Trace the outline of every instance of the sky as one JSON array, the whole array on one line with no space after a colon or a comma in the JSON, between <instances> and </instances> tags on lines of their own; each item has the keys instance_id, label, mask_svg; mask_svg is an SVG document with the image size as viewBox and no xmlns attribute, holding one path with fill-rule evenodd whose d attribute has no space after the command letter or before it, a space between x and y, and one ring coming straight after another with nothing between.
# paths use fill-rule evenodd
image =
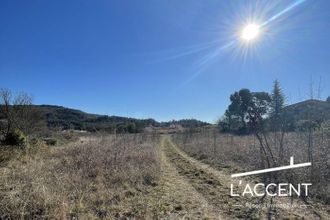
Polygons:
<instances>
[{"instance_id":1,"label":"sky","mask_svg":"<svg viewBox=\"0 0 330 220\"><path fill-rule=\"evenodd\" d=\"M225 1L200 1L118 0L58 0L54 1L34 0L0 0L0 88L8 88L15 92L24 91L34 96L34 104L53 104L82 110L91 113L126 116L140 118L153 118L160 121L187 118L195 118L213 123L223 114L229 103L230 94L242 88L248 88L252 91L271 91L274 79L278 79L286 96L287 105L310 98L311 87L315 98L325 99L330 93L330 1L324 0L245 1L241 0ZM260 25L260 35L252 42L242 42L240 34L245 25L251 23Z\"/></svg>"}]
</instances>

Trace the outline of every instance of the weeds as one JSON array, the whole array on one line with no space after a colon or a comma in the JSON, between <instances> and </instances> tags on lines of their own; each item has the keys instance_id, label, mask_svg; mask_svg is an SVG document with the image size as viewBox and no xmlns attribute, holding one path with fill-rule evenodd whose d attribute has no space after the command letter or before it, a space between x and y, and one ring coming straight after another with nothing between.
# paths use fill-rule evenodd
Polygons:
<instances>
[{"instance_id":1,"label":"weeds","mask_svg":"<svg viewBox=\"0 0 330 220\"><path fill-rule=\"evenodd\" d=\"M159 138L142 137L142 135L124 135L120 137L108 136L98 140L86 140L82 143L64 147L53 147L49 151L34 157L25 155L24 160L22 157L12 158L5 167L1 167L0 192L0 218L19 219L45 218L50 219L81 218L85 219L92 218L112 218L123 215L126 200L131 199L145 192L148 187L152 187L157 184L160 172L159 156L156 146Z\"/></svg>"},{"instance_id":2,"label":"weeds","mask_svg":"<svg viewBox=\"0 0 330 220\"><path fill-rule=\"evenodd\" d=\"M219 168L220 169L224 168L230 173L244 172L262 168L259 150L259 143L254 136L250 135L240 136L236 136L228 134L219 134L209 130L204 132L191 134L187 133L176 134L173 137L174 142L190 155L196 158ZM312 168L299 169L282 172L277 181L284 181L293 183L306 182L311 182L313 185L309 194L313 197L321 200L329 205L329 196L327 192L328 188L327 186L330 179L329 172L329 155L330 133L327 133L315 131L312 135L314 139L310 139L311 134L304 132L294 132L286 134L283 141L284 145L284 157L280 158L276 157L274 160L281 161L281 165L288 165L290 156L294 156L295 163L299 163L308 162L310 157L313 157ZM269 146L275 151L277 150L276 138L271 138L273 134L269 134L270 138Z\"/></svg>"}]
</instances>

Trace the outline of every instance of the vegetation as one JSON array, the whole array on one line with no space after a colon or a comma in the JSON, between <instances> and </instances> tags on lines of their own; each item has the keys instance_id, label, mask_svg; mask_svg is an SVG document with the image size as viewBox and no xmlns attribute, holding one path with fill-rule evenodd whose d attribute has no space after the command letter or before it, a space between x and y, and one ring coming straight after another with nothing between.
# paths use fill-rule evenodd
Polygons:
<instances>
[{"instance_id":1,"label":"vegetation","mask_svg":"<svg viewBox=\"0 0 330 220\"><path fill-rule=\"evenodd\" d=\"M110 133L135 133L142 132L145 127L152 125L156 125L156 121L152 119L137 119L115 116L110 116L91 114L86 113L78 110L72 109L67 108L59 106L44 105L34 106L39 109L45 120L49 128L53 129L57 128L61 130L66 130L70 129L90 131L88 132L104 131Z\"/></svg>"},{"instance_id":2,"label":"vegetation","mask_svg":"<svg viewBox=\"0 0 330 220\"><path fill-rule=\"evenodd\" d=\"M262 168L261 159L259 155L260 144L254 135L237 135L216 133L212 131L206 131L189 135L189 133L178 133L173 136L174 143L191 156L199 160L211 165L219 170L227 170L228 175L233 173L246 172ZM314 199L321 200L325 203L329 204L330 200L326 187L330 178L327 160L329 155L330 131L313 130L312 153L314 160L312 164L312 168L302 169L298 169L282 172L277 177L279 182L288 182L292 183L309 182L313 184L310 194ZM284 165L289 164L290 156L294 156L295 161L303 162L310 161L309 156L309 144L310 142L308 133L295 132L284 135L284 150L282 160L280 165ZM270 139L271 143L269 144L273 152L277 152L278 149L274 139ZM263 176L260 174L260 180L263 180ZM253 176L254 180L259 176ZM309 200L308 203L314 203ZM279 159L276 154L276 159Z\"/></svg>"},{"instance_id":3,"label":"vegetation","mask_svg":"<svg viewBox=\"0 0 330 220\"><path fill-rule=\"evenodd\" d=\"M169 126L174 124L180 125L184 128L194 129L195 128L199 128L205 126L210 125L209 123L201 121L194 119L183 119L179 120L174 120L167 122L163 122L159 124L159 126L164 127L169 127Z\"/></svg>"},{"instance_id":4,"label":"vegetation","mask_svg":"<svg viewBox=\"0 0 330 220\"><path fill-rule=\"evenodd\" d=\"M23 147L27 145L27 138L23 133L21 130L17 129L11 129L6 135L4 141L3 139L3 144L8 145L14 146Z\"/></svg>"},{"instance_id":5,"label":"vegetation","mask_svg":"<svg viewBox=\"0 0 330 220\"><path fill-rule=\"evenodd\" d=\"M100 131L114 134L115 133L139 133L143 132L146 127L168 127L173 124L178 124L185 128L195 128L204 126L209 124L204 122L193 119L185 119L177 121L162 122L158 122L153 119L138 119L123 117L115 116L111 116L92 114L86 113L79 110L72 109L59 106L45 105L34 105L33 107L39 111L47 126L50 129L68 130L69 129L78 130L82 130L90 132L100 132Z\"/></svg>"},{"instance_id":6,"label":"vegetation","mask_svg":"<svg viewBox=\"0 0 330 220\"><path fill-rule=\"evenodd\" d=\"M159 218L170 219L185 218L228 219L245 218L263 219L299 217L313 218L327 215L323 211L330 201L326 186L330 179L328 165L330 135L329 102L310 100L285 107L285 98L278 81L274 81L272 92L252 92L248 89L241 89L230 96L230 104L219 124L222 132L216 127L194 119L165 122L158 122L152 119L137 119L113 116L102 116L57 106L41 105L32 105L31 97L22 93L14 97L9 90L1 90L0 121L1 131L0 162L0 219L152 219ZM291 183L310 182L314 185L310 190L311 197L289 198L291 204L300 204L295 210L283 208L268 208L267 213L264 209L246 208L237 208L248 203L259 204L282 203L272 198L263 198L259 199L248 197L237 199L229 195L231 178L229 174L289 164L291 154L299 162L312 161L312 168L292 170L286 172L267 174L242 179L248 182L287 182ZM305 203L314 205L306 212L300 206Z\"/></svg>"},{"instance_id":7,"label":"vegetation","mask_svg":"<svg viewBox=\"0 0 330 220\"><path fill-rule=\"evenodd\" d=\"M328 203L329 199L325 194L324 187L329 179L326 160L328 153L327 149L329 145L328 132L326 129L328 116L330 112L330 107L327 102L312 100L285 107L285 98L278 81L275 81L271 95L265 92L252 92L247 89L242 89L232 94L230 97L231 102L222 119L219 123L220 128L224 131L247 136L237 137L230 135L229 141L224 142L222 139L229 139L225 136L220 136L215 132L206 132L199 141L200 134L179 134L176 139L178 145L183 147L186 151L200 159L211 158L208 162L217 164L220 163L225 166L236 161L242 160L243 163L235 164L242 168L249 164L251 169L262 169L275 167L288 163L289 156L285 157L285 155L294 155L300 161L310 161L312 165L311 169L302 173L297 174L293 173L289 175L275 172L263 174L262 177L264 182L295 182L296 180L312 182L317 190L313 192L315 197L319 198ZM236 137L247 142L243 144L235 144Z\"/></svg>"},{"instance_id":8,"label":"vegetation","mask_svg":"<svg viewBox=\"0 0 330 220\"><path fill-rule=\"evenodd\" d=\"M301 102L287 106L284 110L288 116L289 117L296 123L297 123L302 120L311 120L318 124L319 125L323 122L330 119L330 102L319 100L308 100Z\"/></svg>"},{"instance_id":9,"label":"vegetation","mask_svg":"<svg viewBox=\"0 0 330 220\"><path fill-rule=\"evenodd\" d=\"M64 219L81 218L85 219L96 218L113 218L139 216L145 215L143 207L138 198L147 193L147 189L155 187L159 178L160 172L159 156L157 152L158 136L124 135L120 136L104 137L97 140L85 139L83 143L77 144L64 148L53 148L49 153L33 155L23 155L10 161L1 175L0 184L0 217L7 219Z\"/></svg>"},{"instance_id":10,"label":"vegetation","mask_svg":"<svg viewBox=\"0 0 330 220\"><path fill-rule=\"evenodd\" d=\"M270 118L271 130L274 131L278 131L283 125L282 123L284 119L283 111L284 107L284 102L285 100L284 95L281 88L280 89L280 85L279 81L275 80L274 83L273 89L271 94L270 109Z\"/></svg>"},{"instance_id":11,"label":"vegetation","mask_svg":"<svg viewBox=\"0 0 330 220\"><path fill-rule=\"evenodd\" d=\"M32 106L32 97L27 94L22 92L15 96L13 94L10 90L6 89L0 89L0 131L7 144L11 143L7 138L13 139L19 133L26 135L31 135L35 133L43 127L41 116L37 109Z\"/></svg>"},{"instance_id":12,"label":"vegetation","mask_svg":"<svg viewBox=\"0 0 330 220\"><path fill-rule=\"evenodd\" d=\"M264 122L263 118L269 113L269 106L271 102L271 99L269 94L265 92L251 92L247 89L241 89L240 91L233 93L230 97L231 103L225 113L225 118L220 123L220 125L224 131L234 131L241 134L246 134L260 126Z\"/></svg>"},{"instance_id":13,"label":"vegetation","mask_svg":"<svg viewBox=\"0 0 330 220\"><path fill-rule=\"evenodd\" d=\"M270 131L274 131L274 129L279 129L284 126L289 131L293 131L299 128L302 122L308 120L319 126L325 121L330 120L330 102L319 100L309 100L286 106L284 102L285 98L283 93L280 88L279 82L275 80L273 90L269 97L270 97L264 107L266 111L263 117L267 120L263 120L264 124L264 128ZM230 97L231 104L228 107L223 117L219 120L218 125L221 131L239 134L247 134L252 133L251 127L248 126L248 108L253 109L251 105L253 101L258 101L258 98L252 97L261 92L250 92L248 89L241 89L240 91L233 93ZM267 93L262 92L265 96Z\"/></svg>"}]
</instances>

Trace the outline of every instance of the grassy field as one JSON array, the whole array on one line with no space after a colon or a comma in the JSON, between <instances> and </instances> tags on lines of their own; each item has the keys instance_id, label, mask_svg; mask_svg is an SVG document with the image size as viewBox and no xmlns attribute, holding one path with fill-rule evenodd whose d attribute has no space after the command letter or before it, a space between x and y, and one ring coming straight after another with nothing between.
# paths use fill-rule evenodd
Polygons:
<instances>
[{"instance_id":1,"label":"grassy field","mask_svg":"<svg viewBox=\"0 0 330 220\"><path fill-rule=\"evenodd\" d=\"M240 198L230 197L229 188L231 182L230 173L234 171L248 170L258 164L251 159L254 154L254 141L250 136L237 137L218 135L216 139L216 145L212 145L213 137L203 133L197 133L186 139L185 134L170 135L130 134L103 136L84 136L73 142L50 147L42 145L36 150L31 150L24 152L13 151L9 148L1 150L1 161L0 174L0 219L184 219L228 219L305 218L312 219L330 216L326 213L327 206L320 202L314 202L315 207L305 209L299 208L281 208L274 210L244 207L245 203L263 204L271 202L268 197L262 200L250 197ZM301 200L295 200L290 203L303 204ZM243 179L252 182L258 179Z\"/></svg>"},{"instance_id":2,"label":"grassy field","mask_svg":"<svg viewBox=\"0 0 330 220\"><path fill-rule=\"evenodd\" d=\"M193 133L195 134L184 133L178 134L173 137L174 142L184 151L189 155L195 158L213 166L219 169L227 170L229 174L243 172L260 169L260 149L258 140L252 135L235 136L235 135L215 133L210 132ZM276 154L278 147L272 134L269 135L269 144L275 154L273 155L277 161L281 161L281 165L289 165L290 156L294 156L295 163L303 163L311 160L308 156L309 145L312 152L312 164L311 168L291 170L287 172L282 172L279 175L280 180L292 182L311 182L313 185L309 194L315 199L323 202L329 204L330 200L328 190L328 183L330 178L329 167L329 159L330 133L313 132L312 139L308 134L301 132L288 133L284 137L284 156L281 158Z\"/></svg>"},{"instance_id":3,"label":"grassy field","mask_svg":"<svg viewBox=\"0 0 330 220\"><path fill-rule=\"evenodd\" d=\"M1 218L20 219L46 218L51 219L81 218L86 219L93 218L130 216L133 208L127 207L139 201L134 200L147 192L147 188L154 186L158 181L160 174L159 154L157 148L159 141L158 137L152 137L136 135L115 136L111 136L90 139L86 138L82 141L58 147L54 147L45 152L31 155L27 154L19 155L1 167L0 192L1 201L0 208Z\"/></svg>"}]
</instances>

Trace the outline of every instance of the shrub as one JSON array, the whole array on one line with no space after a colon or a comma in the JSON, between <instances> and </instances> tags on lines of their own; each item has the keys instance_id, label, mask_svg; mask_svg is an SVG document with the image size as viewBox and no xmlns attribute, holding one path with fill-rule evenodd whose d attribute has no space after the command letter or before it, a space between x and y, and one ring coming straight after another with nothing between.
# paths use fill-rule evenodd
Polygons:
<instances>
[{"instance_id":1,"label":"shrub","mask_svg":"<svg viewBox=\"0 0 330 220\"><path fill-rule=\"evenodd\" d=\"M53 146L57 144L57 139L55 138L43 138L43 141L49 146Z\"/></svg>"},{"instance_id":2,"label":"shrub","mask_svg":"<svg viewBox=\"0 0 330 220\"><path fill-rule=\"evenodd\" d=\"M318 126L319 125L315 122L311 120L299 120L296 125L297 132L298 131L311 131L315 130Z\"/></svg>"},{"instance_id":3,"label":"shrub","mask_svg":"<svg viewBox=\"0 0 330 220\"><path fill-rule=\"evenodd\" d=\"M30 156L36 157L34 156L42 154L46 152L47 152L49 148L43 139L35 138L31 138L33 139L29 139L29 145L27 149L26 148L26 153Z\"/></svg>"},{"instance_id":4,"label":"shrub","mask_svg":"<svg viewBox=\"0 0 330 220\"><path fill-rule=\"evenodd\" d=\"M326 120L328 121L324 121L321 125L321 129L325 130L326 131L330 131L330 120Z\"/></svg>"},{"instance_id":5,"label":"shrub","mask_svg":"<svg viewBox=\"0 0 330 220\"><path fill-rule=\"evenodd\" d=\"M20 130L19 129L15 129L11 131L6 135L6 136L3 142L4 142L5 145L15 146L19 146L22 147L27 146L27 138L25 134Z\"/></svg>"}]
</instances>

